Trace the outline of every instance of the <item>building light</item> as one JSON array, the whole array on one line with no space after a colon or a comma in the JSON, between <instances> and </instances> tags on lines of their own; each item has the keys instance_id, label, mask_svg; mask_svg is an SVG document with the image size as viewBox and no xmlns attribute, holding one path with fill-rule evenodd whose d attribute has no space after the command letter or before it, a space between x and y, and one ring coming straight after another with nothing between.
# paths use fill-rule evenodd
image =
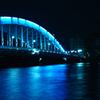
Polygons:
<instances>
[{"instance_id":1,"label":"building light","mask_svg":"<svg viewBox=\"0 0 100 100\"><path fill-rule=\"evenodd\" d=\"M80 49L79 48L78 53L82 52L82 49Z\"/></svg>"},{"instance_id":2,"label":"building light","mask_svg":"<svg viewBox=\"0 0 100 100\"><path fill-rule=\"evenodd\" d=\"M75 52L73 51L75 50L71 50L71 53Z\"/></svg>"}]
</instances>

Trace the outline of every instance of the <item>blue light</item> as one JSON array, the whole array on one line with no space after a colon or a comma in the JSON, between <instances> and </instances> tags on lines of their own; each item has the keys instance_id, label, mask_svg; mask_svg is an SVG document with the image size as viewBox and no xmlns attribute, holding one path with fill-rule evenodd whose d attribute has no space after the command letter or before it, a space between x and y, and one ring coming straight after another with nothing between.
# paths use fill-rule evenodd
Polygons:
<instances>
[{"instance_id":1,"label":"blue light","mask_svg":"<svg viewBox=\"0 0 100 100\"><path fill-rule=\"evenodd\" d=\"M37 30L39 29L39 25L28 20L26 20L26 25Z\"/></svg>"},{"instance_id":2,"label":"blue light","mask_svg":"<svg viewBox=\"0 0 100 100\"><path fill-rule=\"evenodd\" d=\"M12 19L11 23L14 24L18 24L18 18L14 17L12 17Z\"/></svg>"},{"instance_id":3,"label":"blue light","mask_svg":"<svg viewBox=\"0 0 100 100\"><path fill-rule=\"evenodd\" d=\"M1 24L11 24L11 17L1 17Z\"/></svg>"},{"instance_id":4,"label":"blue light","mask_svg":"<svg viewBox=\"0 0 100 100\"><path fill-rule=\"evenodd\" d=\"M0 17L0 21L1 19L0 24L17 24L27 26L35 29L39 31L48 38L49 38L50 41L53 41L51 42L57 46L55 47L58 47L61 52L65 52L65 51L58 41L57 41L53 35L45 29L37 24L31 21L20 18L14 17L9 17L3 16L5 17Z\"/></svg>"},{"instance_id":5,"label":"blue light","mask_svg":"<svg viewBox=\"0 0 100 100\"><path fill-rule=\"evenodd\" d=\"M44 36L45 34L46 36L47 30L40 26L40 30Z\"/></svg>"},{"instance_id":6,"label":"blue light","mask_svg":"<svg viewBox=\"0 0 100 100\"><path fill-rule=\"evenodd\" d=\"M25 24L25 19L19 18L19 20L18 20L20 25L25 25L26 23Z\"/></svg>"}]
</instances>

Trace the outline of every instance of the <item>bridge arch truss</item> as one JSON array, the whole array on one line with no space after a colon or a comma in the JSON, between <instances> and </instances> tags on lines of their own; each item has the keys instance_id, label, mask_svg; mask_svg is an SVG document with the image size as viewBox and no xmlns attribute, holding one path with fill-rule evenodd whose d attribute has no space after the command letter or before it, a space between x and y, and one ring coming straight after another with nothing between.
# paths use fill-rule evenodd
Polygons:
<instances>
[{"instance_id":1,"label":"bridge arch truss","mask_svg":"<svg viewBox=\"0 0 100 100\"><path fill-rule=\"evenodd\" d=\"M35 23L28 20L22 19L23 18L12 17L2 16L4 17L0 17L0 40L1 38L0 45L2 47L13 47L17 48L30 49L35 49L43 51L47 51L58 52L65 53L65 51L58 41L55 38L55 37L42 27Z\"/></svg>"}]
</instances>

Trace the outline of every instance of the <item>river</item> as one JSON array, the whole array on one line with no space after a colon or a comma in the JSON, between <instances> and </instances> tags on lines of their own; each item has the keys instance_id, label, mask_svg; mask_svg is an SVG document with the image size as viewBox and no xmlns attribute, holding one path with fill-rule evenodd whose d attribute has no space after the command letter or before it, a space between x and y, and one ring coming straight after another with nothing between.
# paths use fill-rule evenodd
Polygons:
<instances>
[{"instance_id":1,"label":"river","mask_svg":"<svg viewBox=\"0 0 100 100\"><path fill-rule=\"evenodd\" d=\"M100 100L100 63L75 63L73 64L63 64L51 65L41 66L37 66L14 68L1 68L0 71L0 100Z\"/></svg>"}]
</instances>

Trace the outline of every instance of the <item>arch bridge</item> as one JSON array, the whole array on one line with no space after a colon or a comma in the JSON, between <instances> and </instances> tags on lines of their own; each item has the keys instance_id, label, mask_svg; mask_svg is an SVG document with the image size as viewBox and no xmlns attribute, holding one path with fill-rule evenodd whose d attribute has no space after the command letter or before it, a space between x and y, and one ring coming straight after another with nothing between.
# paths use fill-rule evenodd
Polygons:
<instances>
[{"instance_id":1,"label":"arch bridge","mask_svg":"<svg viewBox=\"0 0 100 100\"><path fill-rule=\"evenodd\" d=\"M65 51L61 45L53 35L41 26L40 26L37 24L33 22L22 18L12 17L5 16L1 16L0 19L0 55L13 55L18 54L16 55L25 54L23 55L28 54L33 55L43 53L49 53L60 54L64 54L65 56ZM17 51L22 51L21 53Z\"/></svg>"}]
</instances>

